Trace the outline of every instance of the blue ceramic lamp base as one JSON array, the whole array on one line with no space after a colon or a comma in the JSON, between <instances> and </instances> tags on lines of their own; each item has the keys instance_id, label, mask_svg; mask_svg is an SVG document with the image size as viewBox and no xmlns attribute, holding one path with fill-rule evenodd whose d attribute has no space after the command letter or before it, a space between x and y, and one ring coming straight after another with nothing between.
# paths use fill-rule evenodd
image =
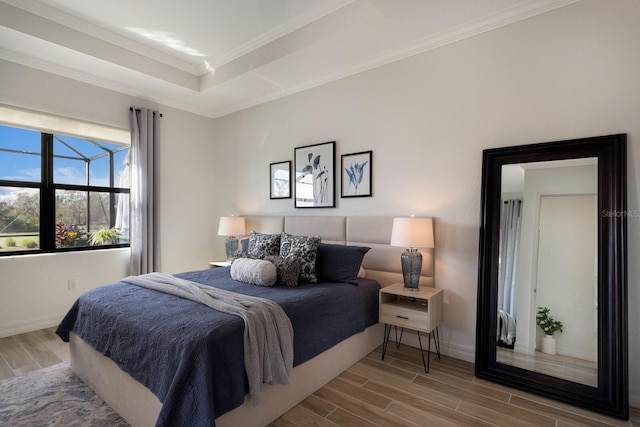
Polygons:
<instances>
[{"instance_id":1,"label":"blue ceramic lamp base","mask_svg":"<svg viewBox=\"0 0 640 427\"><path fill-rule=\"evenodd\" d=\"M234 259L234 253L237 251L238 247L238 239L234 236L229 236L225 241L225 246L227 261L230 262Z\"/></svg>"}]
</instances>

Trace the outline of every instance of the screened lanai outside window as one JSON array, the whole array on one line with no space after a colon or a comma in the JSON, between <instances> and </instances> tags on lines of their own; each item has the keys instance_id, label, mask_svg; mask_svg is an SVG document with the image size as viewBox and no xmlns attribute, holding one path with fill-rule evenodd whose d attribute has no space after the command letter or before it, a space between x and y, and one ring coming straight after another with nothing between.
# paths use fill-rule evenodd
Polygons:
<instances>
[{"instance_id":1,"label":"screened lanai outside window","mask_svg":"<svg viewBox=\"0 0 640 427\"><path fill-rule=\"evenodd\" d=\"M41 171L41 137L40 132L10 127L0 126L0 179L5 185L0 186L0 252L13 252L21 250L40 250L40 193Z\"/></svg>"},{"instance_id":2,"label":"screened lanai outside window","mask_svg":"<svg viewBox=\"0 0 640 427\"><path fill-rule=\"evenodd\" d=\"M118 212L118 206L128 208L129 189L127 180L122 179L128 172L125 160L130 146L107 142L4 126L0 126L0 254L41 251L45 252L88 249L106 245L125 245L129 243L129 227L121 221L116 229L116 217L128 217L128 212Z\"/></svg>"},{"instance_id":3,"label":"screened lanai outside window","mask_svg":"<svg viewBox=\"0 0 640 427\"><path fill-rule=\"evenodd\" d=\"M125 172L125 158L129 148L116 144L88 140L55 134L53 144L54 150L53 181L55 186L56 240L56 247L74 247L95 244L106 244L129 243L128 227L120 230L115 228L118 202L118 198L129 198L129 193L114 193L109 189L123 185L121 177Z\"/></svg>"}]
</instances>

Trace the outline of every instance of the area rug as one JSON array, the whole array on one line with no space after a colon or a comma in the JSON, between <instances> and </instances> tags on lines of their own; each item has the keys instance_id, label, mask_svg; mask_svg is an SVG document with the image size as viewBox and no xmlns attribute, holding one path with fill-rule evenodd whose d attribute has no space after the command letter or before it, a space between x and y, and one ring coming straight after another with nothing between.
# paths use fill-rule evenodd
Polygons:
<instances>
[{"instance_id":1,"label":"area rug","mask_svg":"<svg viewBox=\"0 0 640 427\"><path fill-rule=\"evenodd\" d=\"M0 381L0 426L90 426L119 427L128 425L115 411L100 398L78 377L71 370L68 363L62 363L16 377Z\"/></svg>"}]
</instances>

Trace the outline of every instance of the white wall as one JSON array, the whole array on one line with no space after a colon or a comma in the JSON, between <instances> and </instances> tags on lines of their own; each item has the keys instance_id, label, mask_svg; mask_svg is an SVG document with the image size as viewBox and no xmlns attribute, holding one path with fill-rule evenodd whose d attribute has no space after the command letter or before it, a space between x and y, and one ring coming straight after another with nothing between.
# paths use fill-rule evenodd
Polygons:
<instances>
[{"instance_id":1,"label":"white wall","mask_svg":"<svg viewBox=\"0 0 640 427\"><path fill-rule=\"evenodd\" d=\"M487 148L627 132L628 138L629 210L638 209L640 110L640 1L622 0L614 3L595 0L585 1L336 82L215 120L213 137L214 145L225 149L225 158L217 162L213 189L219 200L213 216L233 213L415 215L436 216L436 286L445 289L445 317L441 335L446 353L469 360L474 360L480 188L482 150ZM269 200L268 163L293 159L293 147L333 140L337 140L337 155L372 149L373 153L373 198L338 199L336 209L294 209L292 200ZM640 306L640 294L637 287L640 264L634 261L640 254L640 218L629 218L629 323L630 355L640 353L640 314L634 308ZM632 403L640 407L640 361L630 358ZM216 243L216 257L223 259L222 239Z\"/></svg>"},{"instance_id":2,"label":"white wall","mask_svg":"<svg viewBox=\"0 0 640 427\"><path fill-rule=\"evenodd\" d=\"M563 332L554 334L556 341L558 354L596 362L597 358L597 276L598 214L597 195L583 195L542 196L540 202L540 241L538 253L537 283L534 307L550 307L552 316L563 323ZM536 333L541 345L544 332L538 326Z\"/></svg>"},{"instance_id":3,"label":"white wall","mask_svg":"<svg viewBox=\"0 0 640 427\"><path fill-rule=\"evenodd\" d=\"M211 143L212 120L118 93L0 60L0 103L108 125L129 130L129 106L157 108L164 114L160 126L161 137L157 148L158 166L158 190L159 214L157 220L160 256L160 270L170 273L205 268L212 257L212 235L216 232L217 220L212 219L211 213L215 198L212 194L213 171L212 164L216 151ZM56 325L81 292L120 279L128 274L129 249L15 257L0 257L0 337ZM68 291L67 285L68 279L77 279L78 290Z\"/></svg>"},{"instance_id":4,"label":"white wall","mask_svg":"<svg viewBox=\"0 0 640 427\"><path fill-rule=\"evenodd\" d=\"M105 284L114 282L128 274L129 249L109 249L102 251L90 251L71 253L19 256L0 258L0 337L57 325L78 296L86 290ZM69 289L68 283L70 279L76 280L77 289Z\"/></svg>"}]
</instances>

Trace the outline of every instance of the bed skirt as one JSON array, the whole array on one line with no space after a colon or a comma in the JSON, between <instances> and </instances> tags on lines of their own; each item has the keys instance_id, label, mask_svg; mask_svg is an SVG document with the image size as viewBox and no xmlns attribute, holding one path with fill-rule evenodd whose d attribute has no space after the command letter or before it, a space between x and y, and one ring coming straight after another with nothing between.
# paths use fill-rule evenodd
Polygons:
<instances>
[{"instance_id":1,"label":"bed skirt","mask_svg":"<svg viewBox=\"0 0 640 427\"><path fill-rule=\"evenodd\" d=\"M216 421L217 427L232 427L241 425L245 427L263 427L276 419L382 344L383 329L381 324L376 324L347 339L308 361L294 368L289 385L264 385L261 394L261 404L253 407L247 396L243 405L219 417ZM70 366L82 380L86 383L124 419L134 427L154 426L161 408L161 403L153 393L122 370L110 359L99 353L74 333L70 333Z\"/></svg>"}]
</instances>

